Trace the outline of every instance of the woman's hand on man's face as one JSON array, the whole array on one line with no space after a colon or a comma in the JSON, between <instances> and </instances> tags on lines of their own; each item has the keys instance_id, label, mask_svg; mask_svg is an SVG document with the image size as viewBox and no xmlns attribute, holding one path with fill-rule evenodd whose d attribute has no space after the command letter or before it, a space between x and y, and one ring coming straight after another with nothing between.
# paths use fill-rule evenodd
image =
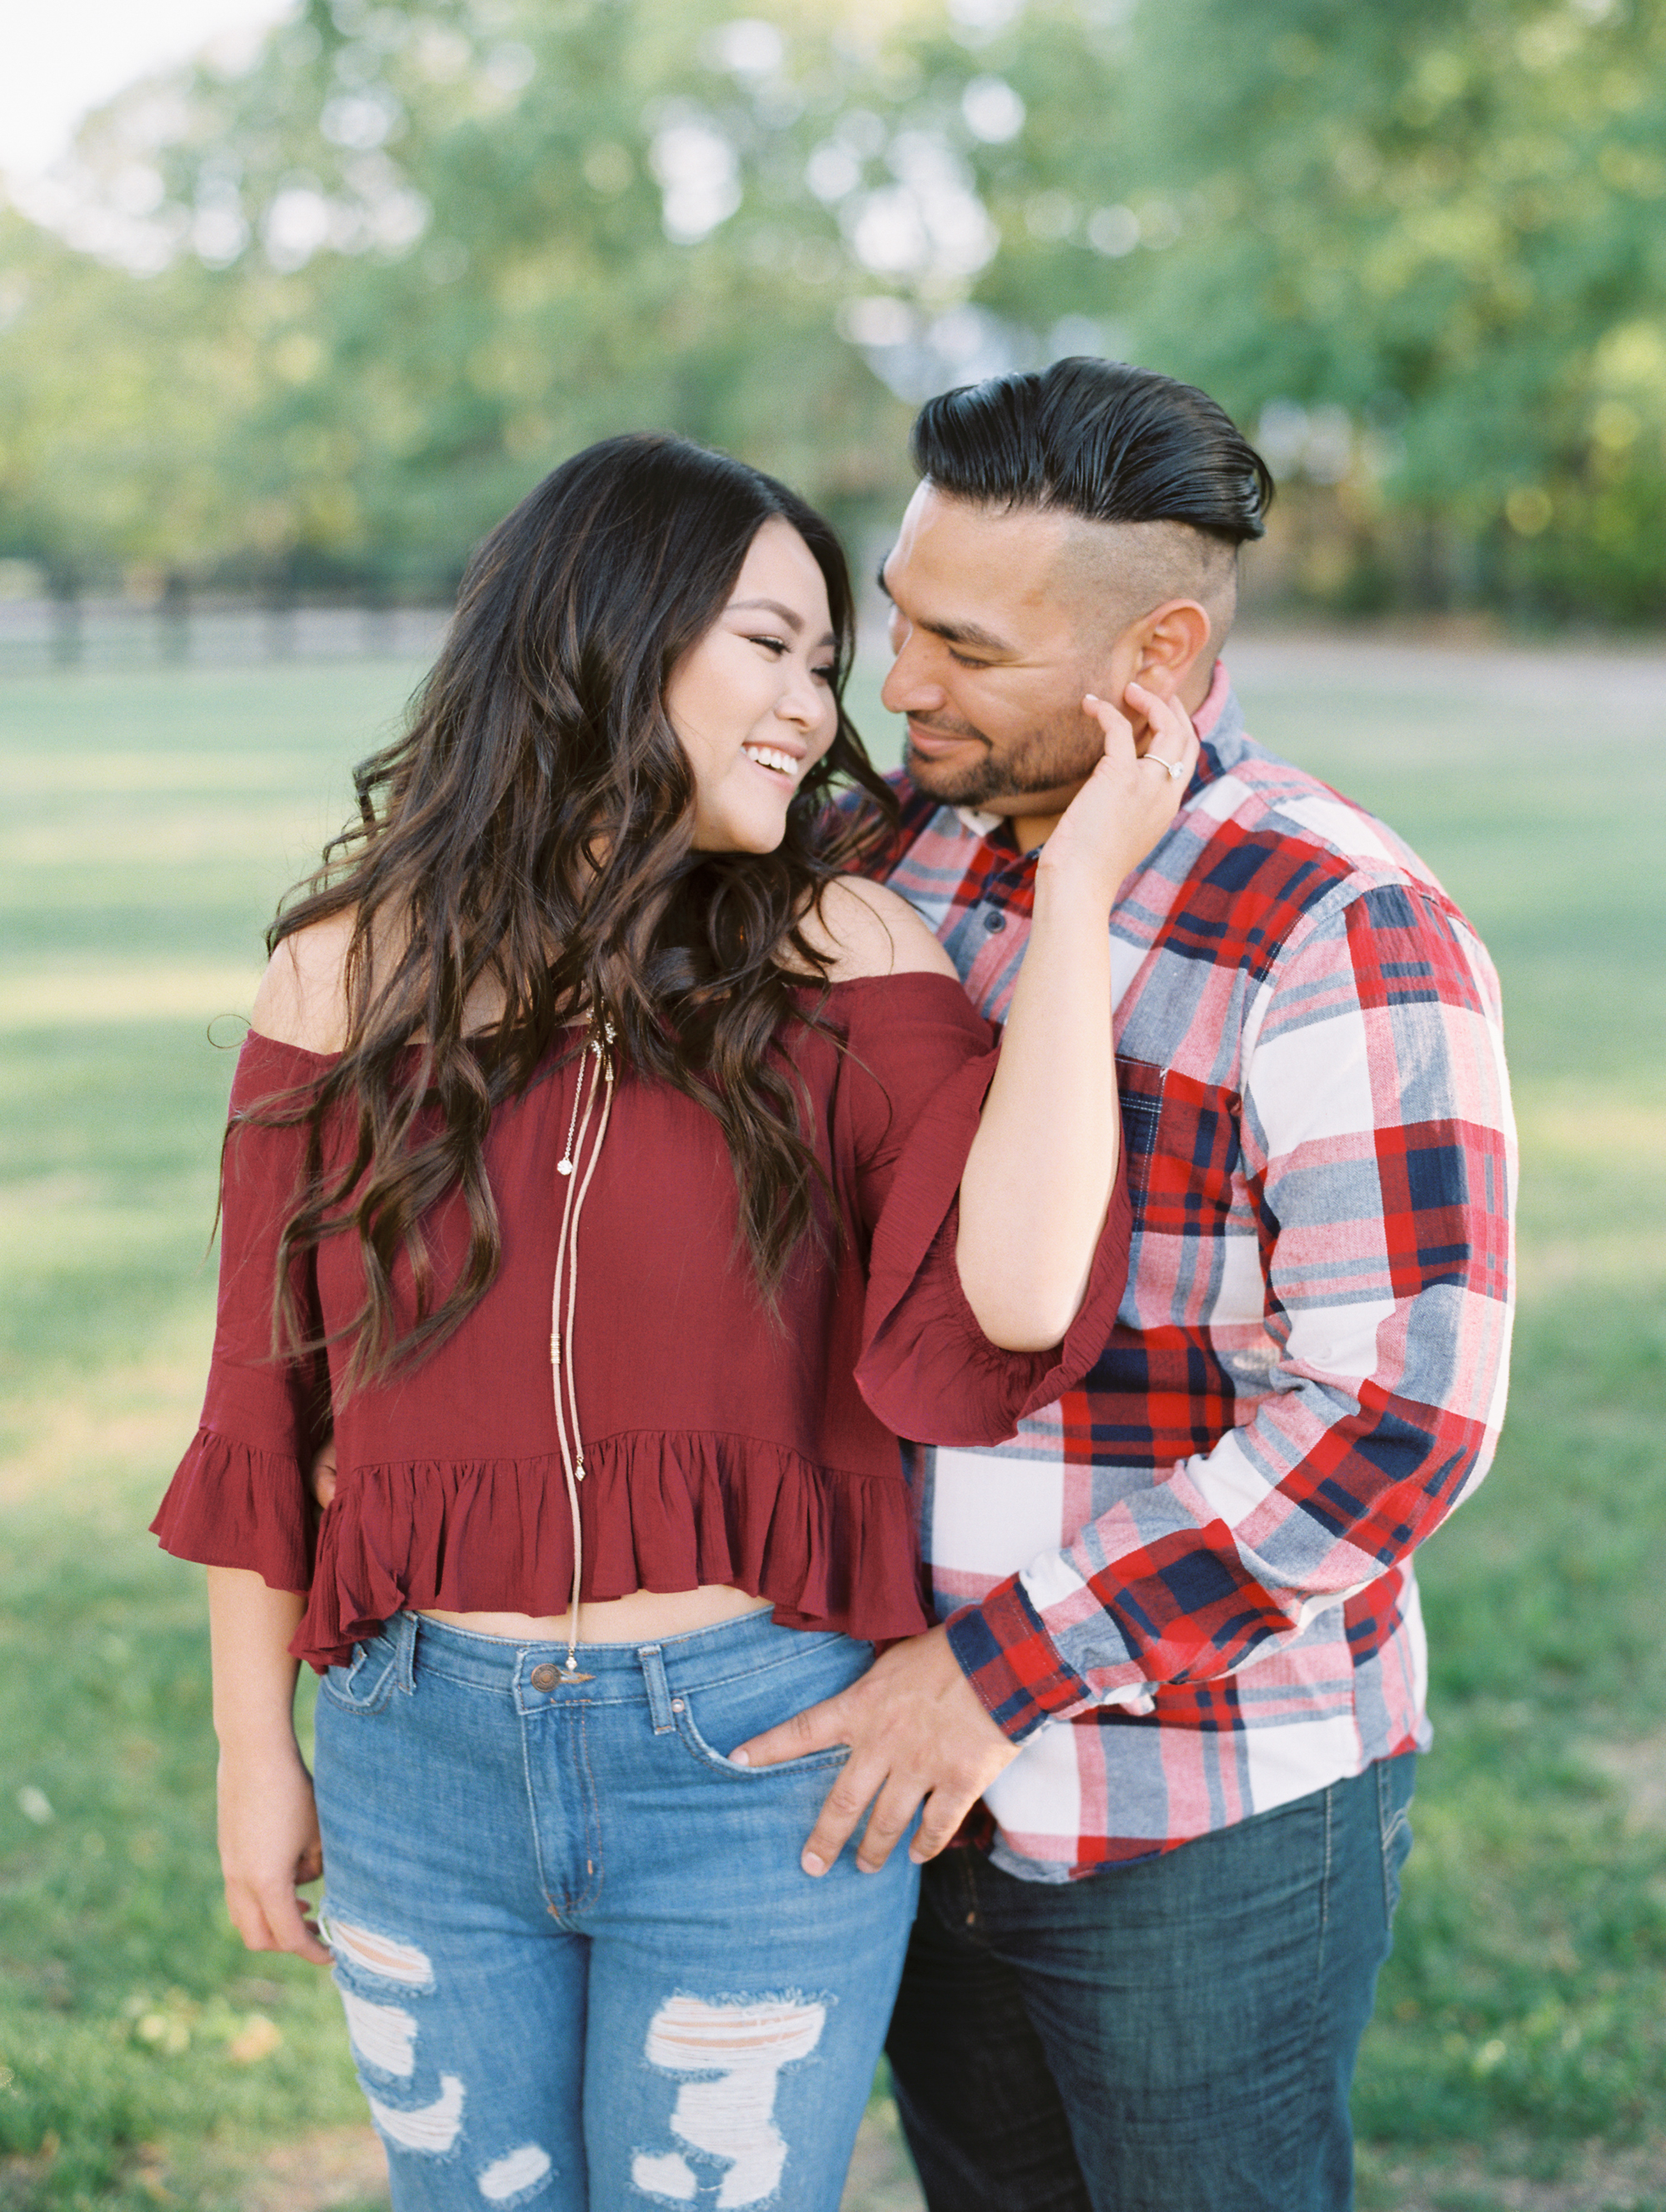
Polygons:
<instances>
[{"instance_id":1,"label":"woman's hand on man's face","mask_svg":"<svg viewBox=\"0 0 1666 2212\"><path fill-rule=\"evenodd\" d=\"M1128 705L1146 720L1149 734L1144 750L1136 750L1131 720L1111 704L1089 693L1082 707L1104 733L1104 751L1087 781L1067 809L1043 848L1041 867L1050 879L1079 882L1109 908L1120 884L1146 857L1173 822L1196 765L1200 743L1183 707L1132 682L1124 693Z\"/></svg>"}]
</instances>

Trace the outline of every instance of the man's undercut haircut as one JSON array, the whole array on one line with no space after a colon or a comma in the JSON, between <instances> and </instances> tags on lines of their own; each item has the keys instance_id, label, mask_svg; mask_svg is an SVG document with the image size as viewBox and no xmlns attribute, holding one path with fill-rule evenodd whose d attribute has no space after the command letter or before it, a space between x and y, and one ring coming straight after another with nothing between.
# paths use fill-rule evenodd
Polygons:
<instances>
[{"instance_id":1,"label":"man's undercut haircut","mask_svg":"<svg viewBox=\"0 0 1666 2212\"><path fill-rule=\"evenodd\" d=\"M1182 523L1232 546L1262 537L1274 486L1268 467L1216 402L1196 388L1134 365L1073 356L1037 372L1009 374L949 392L926 403L914 423L910 450L920 474L943 494L989 507L1061 510L1095 523Z\"/></svg>"}]
</instances>

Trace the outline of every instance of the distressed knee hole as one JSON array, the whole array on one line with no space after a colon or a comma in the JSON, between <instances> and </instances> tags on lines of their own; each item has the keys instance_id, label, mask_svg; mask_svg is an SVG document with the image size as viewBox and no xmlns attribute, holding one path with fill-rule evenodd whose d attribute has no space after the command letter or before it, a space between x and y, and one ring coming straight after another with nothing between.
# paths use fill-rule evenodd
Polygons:
<instances>
[{"instance_id":1,"label":"distressed knee hole","mask_svg":"<svg viewBox=\"0 0 1666 2212\"><path fill-rule=\"evenodd\" d=\"M326 1923L325 1936L338 1960L374 1977L413 1989L429 1989L433 1983L432 1966L428 1955L416 1947L332 1918Z\"/></svg>"},{"instance_id":2,"label":"distressed knee hole","mask_svg":"<svg viewBox=\"0 0 1666 2212\"><path fill-rule=\"evenodd\" d=\"M442 2155L453 2150L460 2130L465 2099L464 2083L456 2075L444 2075L441 2076L439 2098L427 2106L403 2110L386 2106L372 2096L368 2100L373 2119L384 2136L398 2148L431 2155Z\"/></svg>"},{"instance_id":3,"label":"distressed knee hole","mask_svg":"<svg viewBox=\"0 0 1666 2212\"><path fill-rule=\"evenodd\" d=\"M500 2204L532 2191L550 2173L552 2163L549 2154L538 2144L527 2143L492 2162L480 2174L477 2182L480 2195L490 2203Z\"/></svg>"},{"instance_id":4,"label":"distressed knee hole","mask_svg":"<svg viewBox=\"0 0 1666 2212\"><path fill-rule=\"evenodd\" d=\"M356 2057L373 2069L404 2078L411 2075L415 2068L414 2048L418 2027L414 2016L399 2007L371 2002L344 1986L337 1986L347 2019L350 2043Z\"/></svg>"},{"instance_id":5,"label":"distressed knee hole","mask_svg":"<svg viewBox=\"0 0 1666 2212\"><path fill-rule=\"evenodd\" d=\"M811 2055L820 2040L826 2018L825 2004L793 1998L710 2003L684 1995L668 1999L650 2021L643 2053L656 2070L703 2078L682 2081L669 2124L671 2134L694 2151L727 2166L715 2200L721 2209L757 2204L776 2193L789 2148L773 2117L780 2071ZM672 2150L637 2153L632 2162L632 2182L640 2191L673 2203L692 2202L699 2192L700 2181L686 2154Z\"/></svg>"}]
</instances>

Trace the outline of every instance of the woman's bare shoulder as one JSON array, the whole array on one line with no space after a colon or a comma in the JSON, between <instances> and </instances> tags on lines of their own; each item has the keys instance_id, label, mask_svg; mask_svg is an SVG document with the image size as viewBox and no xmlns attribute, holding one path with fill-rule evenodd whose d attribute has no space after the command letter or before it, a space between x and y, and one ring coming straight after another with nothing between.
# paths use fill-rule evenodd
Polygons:
<instances>
[{"instance_id":1,"label":"woman's bare shoulder","mask_svg":"<svg viewBox=\"0 0 1666 2212\"><path fill-rule=\"evenodd\" d=\"M953 978L958 974L945 951L913 907L896 892L860 877L844 876L830 884L803 927L811 943L831 959L831 979L842 981L865 977L909 973L939 973Z\"/></svg>"},{"instance_id":2,"label":"woman's bare shoulder","mask_svg":"<svg viewBox=\"0 0 1666 2212\"><path fill-rule=\"evenodd\" d=\"M254 1029L269 1038L323 1054L341 1050L348 1024L344 972L356 925L356 915L351 909L307 926L283 939L273 952L251 1009Z\"/></svg>"}]
</instances>

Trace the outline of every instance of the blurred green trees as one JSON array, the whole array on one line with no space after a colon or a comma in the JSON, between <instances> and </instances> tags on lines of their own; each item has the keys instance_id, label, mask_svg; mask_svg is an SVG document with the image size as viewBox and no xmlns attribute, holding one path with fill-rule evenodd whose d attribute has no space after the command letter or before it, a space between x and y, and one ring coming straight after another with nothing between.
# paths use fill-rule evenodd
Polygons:
<instances>
[{"instance_id":1,"label":"blurred green trees","mask_svg":"<svg viewBox=\"0 0 1666 2212\"><path fill-rule=\"evenodd\" d=\"M313 0L240 70L201 70L135 90L91 120L52 198L0 215L0 552L43 562L67 589L79 569L432 591L453 577L472 540L554 459L591 437L641 423L672 425L779 470L855 526L891 507L909 482L903 444L911 404L933 389L1068 351L1105 350L1202 381L1262 441L1287 489L1279 562L1292 590L1349 605L1502 604L1531 613L1646 622L1666 610L1666 0L1411 0L1390 11L1318 0L784 0L739 19L720 0Z\"/></svg>"},{"instance_id":2,"label":"blurred green trees","mask_svg":"<svg viewBox=\"0 0 1666 2212\"><path fill-rule=\"evenodd\" d=\"M1140 147L1146 173L1185 210L1184 235L1152 270L1140 321L1143 340L1183 331L1185 369L1240 410L1286 403L1268 426L1286 465L1306 437L1323 447L1341 407L1353 433L1345 503L1357 542L1349 587L1369 592L1371 566L1398 552L1428 596L1514 597L1554 611L1656 620L1666 611L1666 15L1657 0L1405 0L1393 9L1359 9L1332 0L1264 0L1252 11L1207 0L1161 0L1141 21L1141 52L1160 86L1191 88L1146 120ZM1342 456L1320 452L1316 474L1332 474Z\"/></svg>"}]
</instances>

